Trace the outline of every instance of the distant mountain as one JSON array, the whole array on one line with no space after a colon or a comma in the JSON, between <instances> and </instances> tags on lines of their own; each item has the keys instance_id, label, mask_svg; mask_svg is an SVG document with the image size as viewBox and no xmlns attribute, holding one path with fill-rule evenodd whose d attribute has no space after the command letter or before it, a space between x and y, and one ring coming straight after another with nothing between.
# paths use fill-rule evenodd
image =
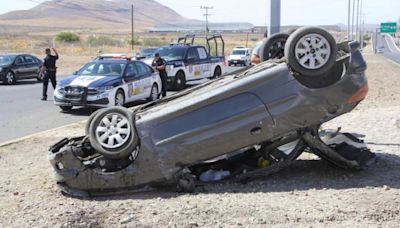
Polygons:
<instances>
[{"instance_id":1,"label":"distant mountain","mask_svg":"<svg viewBox=\"0 0 400 228\"><path fill-rule=\"evenodd\" d=\"M183 17L173 10L153 0L60 0L53 0L44 2L29 10L23 10L8 12L0 16L0 26L19 26L24 27L28 26L52 29L53 28L87 29L106 30L112 29L117 30L124 29L128 30L130 28L131 16L131 4L134 3L134 19L136 29L145 29L164 22L184 22L190 20Z\"/></svg>"}]
</instances>

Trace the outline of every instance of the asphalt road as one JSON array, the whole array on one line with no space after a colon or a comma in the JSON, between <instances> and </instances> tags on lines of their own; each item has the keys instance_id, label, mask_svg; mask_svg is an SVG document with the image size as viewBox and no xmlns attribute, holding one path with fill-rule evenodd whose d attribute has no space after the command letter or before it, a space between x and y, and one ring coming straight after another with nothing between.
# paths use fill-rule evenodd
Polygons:
<instances>
[{"instance_id":1,"label":"asphalt road","mask_svg":"<svg viewBox=\"0 0 400 228\"><path fill-rule=\"evenodd\" d=\"M86 119L90 116L92 110L81 108L75 108L69 113L62 113L58 107L53 104L53 99L51 95L54 91L50 85L48 92L49 97L48 101L41 101L41 96L42 84L36 82L36 80L19 81L18 84L12 86L0 85L0 143L12 140L21 137L46 130L62 126ZM228 67L228 73L238 69L237 67ZM193 84L198 84L204 82L205 80L192 83ZM62 77L57 78L61 79Z\"/></svg>"},{"instance_id":2,"label":"asphalt road","mask_svg":"<svg viewBox=\"0 0 400 228\"><path fill-rule=\"evenodd\" d=\"M395 62L400 64L400 50L396 45L394 42L394 40L387 34L381 34L383 35L378 35L377 40L377 45L378 49L381 48L383 52L382 55L389 59L390 59Z\"/></svg>"}]
</instances>

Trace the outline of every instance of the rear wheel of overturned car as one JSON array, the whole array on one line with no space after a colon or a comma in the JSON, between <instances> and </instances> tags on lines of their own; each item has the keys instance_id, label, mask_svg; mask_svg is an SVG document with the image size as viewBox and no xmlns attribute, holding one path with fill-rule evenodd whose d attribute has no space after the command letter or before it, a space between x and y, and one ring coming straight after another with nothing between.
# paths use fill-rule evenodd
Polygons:
<instances>
[{"instance_id":1,"label":"rear wheel of overturned car","mask_svg":"<svg viewBox=\"0 0 400 228\"><path fill-rule=\"evenodd\" d=\"M121 106L121 107L125 105L125 97L124 93L122 89L118 89L120 90L117 90L115 97L115 106Z\"/></svg>"},{"instance_id":2,"label":"rear wheel of overturned car","mask_svg":"<svg viewBox=\"0 0 400 228\"><path fill-rule=\"evenodd\" d=\"M323 29L318 27L305 27L300 29L299 29L292 34L287 41L285 47L285 54L289 67L296 73L304 76L315 77L321 76L332 68L336 60L336 50L337 48L335 39L330 33Z\"/></svg>"},{"instance_id":3,"label":"rear wheel of overturned car","mask_svg":"<svg viewBox=\"0 0 400 228\"><path fill-rule=\"evenodd\" d=\"M270 59L280 59L284 57L284 53L285 45L289 37L289 35L285 33L278 33L271 36L264 41L261 47L262 52L260 54L260 58L264 61L266 61Z\"/></svg>"},{"instance_id":4,"label":"rear wheel of overturned car","mask_svg":"<svg viewBox=\"0 0 400 228\"><path fill-rule=\"evenodd\" d=\"M175 77L174 85L174 89L176 90L183 90L185 88L186 84L186 79L185 75L183 71L179 71L179 73L178 71Z\"/></svg>"},{"instance_id":5,"label":"rear wheel of overturned car","mask_svg":"<svg viewBox=\"0 0 400 228\"><path fill-rule=\"evenodd\" d=\"M134 152L137 147L139 142L134 123L134 114L128 109L121 107L114 107L102 110L95 114L89 126L89 139L92 146L97 152L111 159L118 159L127 157Z\"/></svg>"}]
</instances>

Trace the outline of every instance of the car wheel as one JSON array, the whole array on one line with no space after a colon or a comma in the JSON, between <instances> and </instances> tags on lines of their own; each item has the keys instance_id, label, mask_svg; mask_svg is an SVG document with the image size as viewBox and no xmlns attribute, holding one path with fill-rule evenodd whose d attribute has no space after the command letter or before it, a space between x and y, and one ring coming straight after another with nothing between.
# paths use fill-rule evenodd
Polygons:
<instances>
[{"instance_id":1,"label":"car wheel","mask_svg":"<svg viewBox=\"0 0 400 228\"><path fill-rule=\"evenodd\" d=\"M220 77L222 75L222 71L220 67L218 66L217 66L214 71L213 77L212 78L214 79Z\"/></svg>"},{"instance_id":2,"label":"car wheel","mask_svg":"<svg viewBox=\"0 0 400 228\"><path fill-rule=\"evenodd\" d=\"M267 38L263 43L261 47L262 52L260 54L260 59L264 61L266 61L270 59L279 59L283 57L284 57L284 55L285 45L288 39L289 35L285 33L277 33Z\"/></svg>"},{"instance_id":3,"label":"car wheel","mask_svg":"<svg viewBox=\"0 0 400 228\"><path fill-rule=\"evenodd\" d=\"M134 114L128 109L121 107L114 107L110 108L104 109L96 113L91 121L89 128L89 139L92 146L99 154L111 159L120 159L128 156L134 152L138 145L139 141L134 124Z\"/></svg>"},{"instance_id":4,"label":"car wheel","mask_svg":"<svg viewBox=\"0 0 400 228\"><path fill-rule=\"evenodd\" d=\"M153 101L157 100L159 97L159 93L157 84L153 84L153 86L152 86L149 98L146 100L150 102Z\"/></svg>"},{"instance_id":5,"label":"car wheel","mask_svg":"<svg viewBox=\"0 0 400 228\"><path fill-rule=\"evenodd\" d=\"M62 111L64 112L68 112L72 110L73 106L59 106Z\"/></svg>"},{"instance_id":6,"label":"car wheel","mask_svg":"<svg viewBox=\"0 0 400 228\"><path fill-rule=\"evenodd\" d=\"M43 77L42 74L41 76L39 72L38 75L36 78L38 82L42 82L43 81Z\"/></svg>"},{"instance_id":7,"label":"car wheel","mask_svg":"<svg viewBox=\"0 0 400 228\"><path fill-rule=\"evenodd\" d=\"M176 74L175 79L174 86L175 90L183 90L185 88L186 84L186 80L184 72L180 71Z\"/></svg>"},{"instance_id":8,"label":"car wheel","mask_svg":"<svg viewBox=\"0 0 400 228\"><path fill-rule=\"evenodd\" d=\"M322 75L331 69L335 63L336 59L336 41L332 35L324 29L316 27L306 27L299 29L292 34L287 41L285 47L285 56L290 67L295 73L306 76L314 77Z\"/></svg>"},{"instance_id":9,"label":"car wheel","mask_svg":"<svg viewBox=\"0 0 400 228\"><path fill-rule=\"evenodd\" d=\"M5 75L4 82L5 84L12 85L16 83L16 79L15 74L11 71L10 71Z\"/></svg>"},{"instance_id":10,"label":"car wheel","mask_svg":"<svg viewBox=\"0 0 400 228\"><path fill-rule=\"evenodd\" d=\"M121 107L125 105L125 97L124 92L120 89L118 90L117 91L115 97L115 106L121 106Z\"/></svg>"}]
</instances>

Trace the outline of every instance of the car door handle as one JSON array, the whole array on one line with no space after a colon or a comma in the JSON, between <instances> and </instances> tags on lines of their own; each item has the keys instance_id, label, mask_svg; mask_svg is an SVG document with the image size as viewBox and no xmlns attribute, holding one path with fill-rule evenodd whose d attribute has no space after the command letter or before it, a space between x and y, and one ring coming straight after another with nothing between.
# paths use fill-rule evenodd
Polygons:
<instances>
[{"instance_id":1,"label":"car door handle","mask_svg":"<svg viewBox=\"0 0 400 228\"><path fill-rule=\"evenodd\" d=\"M256 135L260 135L262 132L262 128L260 127L256 127L254 128L250 131L251 135L255 136Z\"/></svg>"}]
</instances>

